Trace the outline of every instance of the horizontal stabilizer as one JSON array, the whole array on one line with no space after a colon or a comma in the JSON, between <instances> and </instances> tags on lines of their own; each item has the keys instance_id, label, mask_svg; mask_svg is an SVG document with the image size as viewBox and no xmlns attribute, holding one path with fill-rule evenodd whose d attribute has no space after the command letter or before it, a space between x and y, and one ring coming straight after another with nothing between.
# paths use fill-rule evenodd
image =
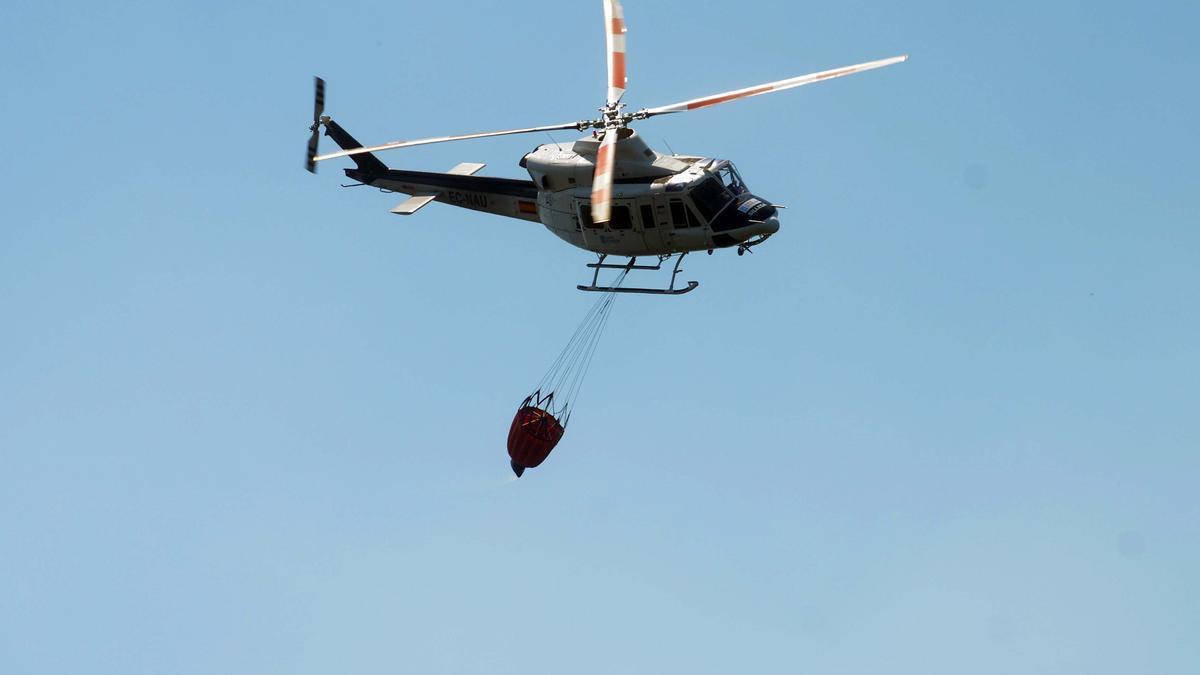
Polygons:
<instances>
[{"instance_id":1,"label":"horizontal stabilizer","mask_svg":"<svg viewBox=\"0 0 1200 675\"><path fill-rule=\"evenodd\" d=\"M399 215L412 215L422 208L436 199L436 195L417 195L411 197L391 210L391 213Z\"/></svg>"},{"instance_id":2,"label":"horizontal stabilizer","mask_svg":"<svg viewBox=\"0 0 1200 675\"><path fill-rule=\"evenodd\" d=\"M411 197L391 210L391 213L399 215L412 215L433 201L437 199L438 194L419 194ZM480 163L461 163L447 172L447 175L464 176L470 176L476 173L487 165Z\"/></svg>"},{"instance_id":3,"label":"horizontal stabilizer","mask_svg":"<svg viewBox=\"0 0 1200 675\"><path fill-rule=\"evenodd\" d=\"M468 176L476 173L486 166L486 164L478 163L460 163L460 164L451 169L448 173L452 175L461 175Z\"/></svg>"}]
</instances>

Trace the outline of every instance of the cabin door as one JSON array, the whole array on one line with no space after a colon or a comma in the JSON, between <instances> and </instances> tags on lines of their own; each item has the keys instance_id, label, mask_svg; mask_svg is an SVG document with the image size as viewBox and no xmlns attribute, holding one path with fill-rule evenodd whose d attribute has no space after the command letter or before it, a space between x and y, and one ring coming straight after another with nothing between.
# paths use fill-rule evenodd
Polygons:
<instances>
[{"instance_id":1,"label":"cabin door","mask_svg":"<svg viewBox=\"0 0 1200 675\"><path fill-rule=\"evenodd\" d=\"M647 253L645 243L640 224L635 228L635 213L636 203L628 200L613 200L611 208L611 217L608 223L601 225L594 222L591 216L591 201L579 200L578 205L578 218L585 241L589 249L611 254L635 256Z\"/></svg>"},{"instance_id":2,"label":"cabin door","mask_svg":"<svg viewBox=\"0 0 1200 675\"><path fill-rule=\"evenodd\" d=\"M665 253L671 249L667 235L667 211L664 207L660 214L655 199L647 197L632 204L636 208L635 219L637 226L642 234L646 251L651 254Z\"/></svg>"}]
</instances>

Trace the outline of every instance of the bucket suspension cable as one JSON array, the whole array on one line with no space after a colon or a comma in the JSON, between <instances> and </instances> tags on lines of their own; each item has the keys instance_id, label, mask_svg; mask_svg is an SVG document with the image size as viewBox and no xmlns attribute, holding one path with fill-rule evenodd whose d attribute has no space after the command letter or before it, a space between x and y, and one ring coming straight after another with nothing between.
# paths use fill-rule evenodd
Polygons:
<instances>
[{"instance_id":1,"label":"bucket suspension cable","mask_svg":"<svg viewBox=\"0 0 1200 675\"><path fill-rule=\"evenodd\" d=\"M589 310L564 348L539 382L535 391L548 406L548 410L562 421L565 426L570 407L579 393L609 319L617 294L614 290L601 295ZM623 270L613 284L613 289L621 287L628 272Z\"/></svg>"},{"instance_id":2,"label":"bucket suspension cable","mask_svg":"<svg viewBox=\"0 0 1200 675\"><path fill-rule=\"evenodd\" d=\"M537 467L546 458L564 434L574 404L586 378L602 335L610 317L617 293L629 270L624 269L617 277L609 292L603 293L587 313L566 345L542 378L534 392L525 398L521 404L510 428L508 446L513 471L520 477L527 468Z\"/></svg>"}]
</instances>

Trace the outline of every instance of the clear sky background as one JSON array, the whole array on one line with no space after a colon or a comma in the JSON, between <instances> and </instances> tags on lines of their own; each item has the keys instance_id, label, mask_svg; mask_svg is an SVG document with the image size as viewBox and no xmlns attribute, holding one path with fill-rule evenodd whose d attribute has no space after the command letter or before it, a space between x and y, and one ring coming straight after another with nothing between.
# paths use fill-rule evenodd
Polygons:
<instances>
[{"instance_id":1,"label":"clear sky background","mask_svg":"<svg viewBox=\"0 0 1200 675\"><path fill-rule=\"evenodd\" d=\"M0 671L8 675L503 673L1183 674L1200 668L1200 317L1198 4L1194 2L628 2L631 107L650 106L904 52L906 65L637 126L655 148L734 159L754 192L786 205L781 233L751 256L691 256L683 277L703 284L686 298L620 298L567 436L544 466L513 482L504 445L509 419L595 299L575 291L589 257L532 224L434 205L409 220L388 214L398 196L339 187L341 163L310 177L301 167L315 73L329 80L328 112L366 142L564 122L592 115L605 94L601 2L51 3L7 2L0 56L6 126L0 191ZM488 162L484 175L526 177L515 162L544 138L530 136L393 152L389 165L443 172L461 161Z\"/></svg>"}]
</instances>

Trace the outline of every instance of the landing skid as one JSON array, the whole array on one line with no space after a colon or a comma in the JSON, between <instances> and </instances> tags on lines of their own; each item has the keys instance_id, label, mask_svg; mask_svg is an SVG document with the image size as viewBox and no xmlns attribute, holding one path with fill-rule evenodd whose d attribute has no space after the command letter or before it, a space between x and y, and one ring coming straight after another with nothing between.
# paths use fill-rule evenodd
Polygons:
<instances>
[{"instance_id":1,"label":"landing skid","mask_svg":"<svg viewBox=\"0 0 1200 675\"><path fill-rule=\"evenodd\" d=\"M698 281L688 281L686 288L675 288L676 278L681 271L680 264L687 253L660 255L656 265L637 265L637 257L630 258L628 263L624 264L605 263L608 254L600 254L597 263L589 263L587 267L594 270L593 281L591 285L578 285L577 288L582 291L661 295L680 295L690 292L700 286ZM677 257L673 270L669 287L665 289L645 288L629 288L621 286L598 286L598 277L601 270L644 271L657 271L662 269L663 263L673 257Z\"/></svg>"}]
</instances>

